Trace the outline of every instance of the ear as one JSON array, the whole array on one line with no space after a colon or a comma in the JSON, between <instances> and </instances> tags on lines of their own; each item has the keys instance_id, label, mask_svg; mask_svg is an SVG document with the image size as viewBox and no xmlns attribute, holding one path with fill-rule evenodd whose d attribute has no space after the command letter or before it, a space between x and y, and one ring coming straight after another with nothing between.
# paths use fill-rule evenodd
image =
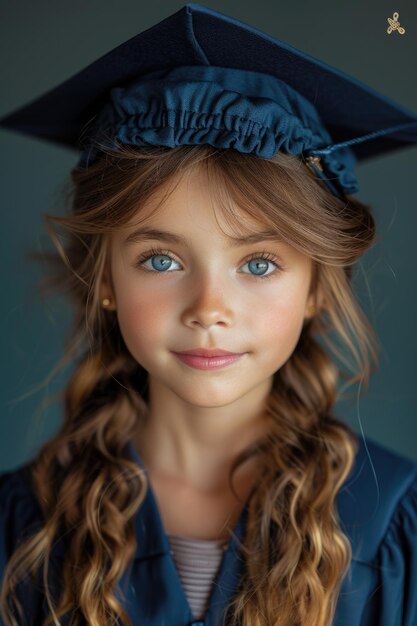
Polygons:
<instances>
[{"instance_id":1,"label":"ear","mask_svg":"<svg viewBox=\"0 0 417 626\"><path fill-rule=\"evenodd\" d=\"M324 300L324 298L321 290L317 289L316 291L310 294L307 300L306 305L304 319L309 320L316 316L322 308Z\"/></svg>"},{"instance_id":2,"label":"ear","mask_svg":"<svg viewBox=\"0 0 417 626\"><path fill-rule=\"evenodd\" d=\"M323 307L325 302L325 297L322 288L317 279L317 272L315 267L313 272L310 289L310 292L306 302L305 314L304 319L309 320L315 317L320 311Z\"/></svg>"}]
</instances>

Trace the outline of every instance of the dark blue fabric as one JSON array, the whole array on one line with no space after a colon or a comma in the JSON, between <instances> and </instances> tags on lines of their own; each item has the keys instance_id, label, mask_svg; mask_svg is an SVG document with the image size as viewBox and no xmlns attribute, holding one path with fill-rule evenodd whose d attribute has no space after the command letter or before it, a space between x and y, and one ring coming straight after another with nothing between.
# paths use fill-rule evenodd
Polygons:
<instances>
[{"instance_id":1,"label":"dark blue fabric","mask_svg":"<svg viewBox=\"0 0 417 626\"><path fill-rule=\"evenodd\" d=\"M367 438L366 445L361 441L354 467L337 497L337 504L342 526L352 543L353 559L350 568L344 580L338 602L334 626L417 626L417 465ZM225 606L236 590L243 568L243 563L239 551L239 539L243 536L247 515L247 502L237 523L212 591L209 607L203 620L194 619L179 578L154 495L150 488L136 519L137 549L130 569L123 575L120 586L123 602L135 626L219 626ZM8 557L24 533L32 532L41 525L40 511L28 482L27 465L0 475L1 528L0 563L1 577ZM45 609L41 592L28 582L19 591L30 626L40 626ZM57 585L64 551L63 544L56 543L51 559L51 583ZM127 451L142 468L144 463L130 443Z\"/></svg>"},{"instance_id":2,"label":"dark blue fabric","mask_svg":"<svg viewBox=\"0 0 417 626\"><path fill-rule=\"evenodd\" d=\"M211 143L221 148L230 147L259 155L271 155L275 146L288 143L290 153L316 139L318 117L330 138L305 151L303 157L317 156L319 160L306 162L337 197L358 190L353 161L370 158L398 148L417 144L417 115L345 73L242 21L197 3L187 3L177 11L102 56L79 72L36 99L0 119L0 126L85 151L80 162L82 167L88 162L91 125L109 102L110 94L127 95L125 114L132 103L132 118L123 117L119 135L123 142L168 146L185 144ZM155 100L161 90L153 92L148 81L142 94L139 83L154 72L168 73L174 69L190 71L189 83L167 85L167 93L157 105ZM191 87L193 72L190 67L213 79L213 84L204 86L198 81ZM301 107L286 109L287 94L296 94ZM255 74L264 77L259 94L245 89L256 84ZM286 95L278 97L278 106L274 108L277 83L288 88ZM227 78L219 92L219 70ZM124 92L133 85L139 87L134 91ZM198 105L187 111L186 103ZM269 96L267 88L268 79L271 83ZM133 126L138 119L138 133ZM318 115L310 116L314 107ZM133 97L139 100L133 107ZM236 70L237 81L232 76Z\"/></svg>"},{"instance_id":3,"label":"dark blue fabric","mask_svg":"<svg viewBox=\"0 0 417 626\"><path fill-rule=\"evenodd\" d=\"M327 146L333 141L313 105L289 85L271 75L231 68L208 66L181 66L172 69L149 73L125 87L116 87L111 90L106 103L87 135L104 148L116 150L119 144L138 146L154 145L172 148L182 145L208 144L221 149L233 149L268 159L281 150L288 154L309 156L311 149ZM322 162L325 171L329 165L328 176L320 172L320 177L327 185L327 177L331 177L331 190L342 197L343 193L355 193L358 189L354 168L356 161L353 151L346 147L341 150L333 150ZM86 141L86 146L81 154L78 167L87 169L99 157L100 151Z\"/></svg>"}]
</instances>

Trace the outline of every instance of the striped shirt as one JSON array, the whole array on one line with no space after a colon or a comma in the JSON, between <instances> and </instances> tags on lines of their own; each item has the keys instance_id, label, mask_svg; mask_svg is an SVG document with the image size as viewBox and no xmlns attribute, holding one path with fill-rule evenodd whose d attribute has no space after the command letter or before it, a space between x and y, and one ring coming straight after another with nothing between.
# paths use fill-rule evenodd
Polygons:
<instances>
[{"instance_id":1,"label":"striped shirt","mask_svg":"<svg viewBox=\"0 0 417 626\"><path fill-rule=\"evenodd\" d=\"M206 611L214 579L220 567L224 551L228 547L224 540L204 540L175 535L168 535L175 563L192 612L195 619L202 619Z\"/></svg>"}]
</instances>

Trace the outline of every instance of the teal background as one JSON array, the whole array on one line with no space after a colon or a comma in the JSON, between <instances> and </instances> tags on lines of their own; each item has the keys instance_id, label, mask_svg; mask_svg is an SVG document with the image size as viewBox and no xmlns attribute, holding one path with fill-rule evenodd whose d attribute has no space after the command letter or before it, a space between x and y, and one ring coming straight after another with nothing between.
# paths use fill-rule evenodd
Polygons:
<instances>
[{"instance_id":1,"label":"teal background","mask_svg":"<svg viewBox=\"0 0 417 626\"><path fill-rule=\"evenodd\" d=\"M54 403L42 414L40 407L46 396L60 390L68 371L45 386L40 385L61 355L71 314L65 301L57 296L43 302L35 290L41 269L24 258L31 249L49 248L48 237L43 233L42 213L61 213L60 190L76 160L76 154L51 144L2 130L0 134L1 242L1 330L0 341L1 369L0 470L17 466L29 458L56 428L61 416L61 405ZM359 166L357 171L360 187L359 198L373 206L378 226L378 242L357 267L355 281L358 298L377 331L381 345L379 371L373 376L368 393L337 406L337 412L357 431L410 458L417 460L417 424L416 341L417 297L416 293L417 201L415 186L417 175L417 147L410 147ZM334 3L329 0L280 2L267 0L247 1L222 1L204 4L252 25L356 77L392 99L417 112L417 6L415 2L356 1ZM63 3L41 0L33 1L0 2L0 116L28 102L72 75L103 54L182 7L184 2L168 1L146 5L136 0L75 0ZM398 10L406 35L386 34L387 18Z\"/></svg>"}]
</instances>

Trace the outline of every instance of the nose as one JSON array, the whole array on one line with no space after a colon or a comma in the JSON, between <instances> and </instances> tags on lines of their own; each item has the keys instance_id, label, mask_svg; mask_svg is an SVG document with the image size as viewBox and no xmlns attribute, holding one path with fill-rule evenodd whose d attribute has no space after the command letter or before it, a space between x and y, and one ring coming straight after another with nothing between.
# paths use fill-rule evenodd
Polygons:
<instances>
[{"instance_id":1,"label":"nose","mask_svg":"<svg viewBox=\"0 0 417 626\"><path fill-rule=\"evenodd\" d=\"M195 295L191 296L190 303L184 311L182 320L185 325L192 326L199 326L207 328L213 325L230 326L233 322L234 314L230 306L231 296L226 287L219 285L219 280L212 277L208 279L201 281L196 289Z\"/></svg>"}]
</instances>

